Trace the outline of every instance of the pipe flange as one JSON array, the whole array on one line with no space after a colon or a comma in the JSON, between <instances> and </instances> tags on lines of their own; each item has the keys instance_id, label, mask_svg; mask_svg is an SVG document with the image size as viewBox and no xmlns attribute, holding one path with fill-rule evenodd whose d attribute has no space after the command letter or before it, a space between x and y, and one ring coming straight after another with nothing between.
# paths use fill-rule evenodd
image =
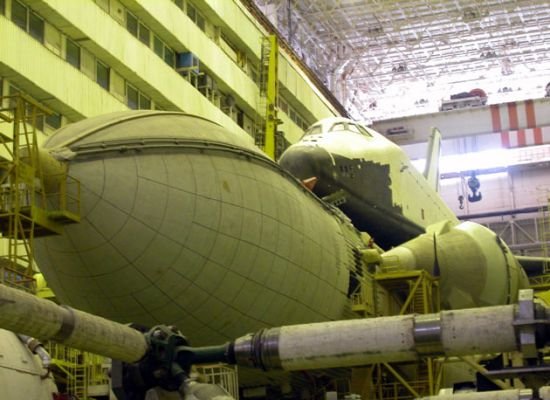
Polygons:
<instances>
[{"instance_id":1,"label":"pipe flange","mask_svg":"<svg viewBox=\"0 0 550 400\"><path fill-rule=\"evenodd\" d=\"M524 358L538 358L538 351L536 341L535 313L534 302L534 293L533 289L524 289L519 291L518 300L518 307L514 324L518 330L518 337L520 348Z\"/></svg>"},{"instance_id":2,"label":"pipe flange","mask_svg":"<svg viewBox=\"0 0 550 400\"><path fill-rule=\"evenodd\" d=\"M414 316L413 323L414 323L413 334L415 349L418 355L423 357L428 356L440 355L444 354L444 350L442 342L442 337L441 320L439 314L420 314Z\"/></svg>"},{"instance_id":3,"label":"pipe flange","mask_svg":"<svg viewBox=\"0 0 550 400\"><path fill-rule=\"evenodd\" d=\"M67 311L63 313L62 318L62 322L60 327L58 331L50 340L56 341L62 343L68 339L72 334L74 330L76 321L73 309L71 307L64 305L59 305Z\"/></svg>"}]
</instances>

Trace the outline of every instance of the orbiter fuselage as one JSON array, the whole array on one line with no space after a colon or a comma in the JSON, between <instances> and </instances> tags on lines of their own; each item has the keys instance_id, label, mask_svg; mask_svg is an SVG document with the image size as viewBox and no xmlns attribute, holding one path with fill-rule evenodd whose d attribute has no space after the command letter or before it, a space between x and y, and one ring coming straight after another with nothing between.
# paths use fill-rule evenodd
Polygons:
<instances>
[{"instance_id":1,"label":"orbiter fuselage","mask_svg":"<svg viewBox=\"0 0 550 400\"><path fill-rule=\"evenodd\" d=\"M341 209L350 217L357 228L370 234L381 247L388 249L415 237L424 232L427 226L443 220L458 224L457 218L437 193L411 163L401 148L388 140L377 132L358 123L344 118L328 118L318 122L308 129L301 141L288 148L279 161L280 165L302 181L311 178L317 179L312 191L322 198L333 196Z\"/></svg>"}]
</instances>

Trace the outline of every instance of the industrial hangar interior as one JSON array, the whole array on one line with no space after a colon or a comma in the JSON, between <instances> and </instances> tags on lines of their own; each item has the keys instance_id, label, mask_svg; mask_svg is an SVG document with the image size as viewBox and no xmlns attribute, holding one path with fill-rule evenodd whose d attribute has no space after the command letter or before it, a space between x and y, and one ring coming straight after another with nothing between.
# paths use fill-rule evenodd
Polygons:
<instances>
[{"instance_id":1,"label":"industrial hangar interior","mask_svg":"<svg viewBox=\"0 0 550 400\"><path fill-rule=\"evenodd\" d=\"M550 3L535 0L0 0L0 398L8 400L277 399L323 400L398 399L550 399L550 213Z\"/></svg>"}]
</instances>

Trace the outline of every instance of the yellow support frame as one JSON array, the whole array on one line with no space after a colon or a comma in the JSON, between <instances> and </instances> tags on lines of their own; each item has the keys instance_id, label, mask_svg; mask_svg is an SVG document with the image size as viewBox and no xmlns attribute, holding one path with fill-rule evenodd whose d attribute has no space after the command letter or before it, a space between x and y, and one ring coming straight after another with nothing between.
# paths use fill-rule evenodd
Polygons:
<instances>
[{"instance_id":1,"label":"yellow support frame","mask_svg":"<svg viewBox=\"0 0 550 400\"><path fill-rule=\"evenodd\" d=\"M8 242L7 254L0 254L0 281L11 286L34 292L33 266L34 262L33 243L35 237L62 233L64 224L80 222L80 183L69 176L64 172L53 179L46 181L40 161L42 157L38 145L36 126L37 118L51 114L51 110L43 106L25 94L19 93L8 96L0 97L0 122L11 124L12 136L0 134L0 146L4 151L5 157L0 157L0 233ZM69 184L73 194L68 193Z\"/></svg>"},{"instance_id":2,"label":"yellow support frame","mask_svg":"<svg viewBox=\"0 0 550 400\"><path fill-rule=\"evenodd\" d=\"M41 181L37 181L38 163L38 149L36 131L36 122L38 116L52 113L47 107L42 106L26 95L20 93L0 98L2 120L12 124L13 133L12 137L2 135L0 139L7 156L0 161L0 168L2 175L0 182L0 229L3 235L8 241L8 254L3 258L8 265L2 268L1 282L29 291L34 291L33 267L33 242L37 220L33 215L36 211L35 207L36 203L42 204L46 202L45 194L41 189ZM9 103L7 108L3 107L5 102Z\"/></svg>"},{"instance_id":3,"label":"yellow support frame","mask_svg":"<svg viewBox=\"0 0 550 400\"><path fill-rule=\"evenodd\" d=\"M269 56L266 91L266 117L265 128L264 151L270 158L275 159L275 140L277 128L279 121L277 117L278 78L278 40L276 35L269 35Z\"/></svg>"},{"instance_id":4,"label":"yellow support frame","mask_svg":"<svg viewBox=\"0 0 550 400\"><path fill-rule=\"evenodd\" d=\"M373 308L372 299L364 293L363 287L371 291L375 290L375 286L379 285L395 298L400 305L398 315L415 313L420 314L436 313L440 311L439 280L423 270L401 270L397 268L388 268L372 275L368 274L364 277L371 280L370 285L363 281L352 298L354 310L364 315L378 315L375 303ZM369 378L371 382L375 382L371 395L380 400L390 398L411 399L423 396L437 394L441 380L441 368L436 368L436 359L427 356L423 361L418 363L417 378L411 381L405 377L393 366L387 363L376 364L372 370ZM392 382L384 382L382 376L391 376L396 380ZM404 388L407 393L398 395L400 388Z\"/></svg>"}]
</instances>

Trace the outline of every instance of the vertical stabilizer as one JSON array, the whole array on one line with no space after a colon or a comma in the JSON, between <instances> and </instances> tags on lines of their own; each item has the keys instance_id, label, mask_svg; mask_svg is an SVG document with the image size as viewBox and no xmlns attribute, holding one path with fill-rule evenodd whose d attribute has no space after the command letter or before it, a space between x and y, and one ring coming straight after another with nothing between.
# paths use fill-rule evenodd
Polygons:
<instances>
[{"instance_id":1,"label":"vertical stabilizer","mask_svg":"<svg viewBox=\"0 0 550 400\"><path fill-rule=\"evenodd\" d=\"M440 131L436 128L432 128L432 132L428 146L428 150L426 159L426 163L424 171L424 176L428 182L428 183L437 193L439 186L439 162L441 146L441 135Z\"/></svg>"}]
</instances>

